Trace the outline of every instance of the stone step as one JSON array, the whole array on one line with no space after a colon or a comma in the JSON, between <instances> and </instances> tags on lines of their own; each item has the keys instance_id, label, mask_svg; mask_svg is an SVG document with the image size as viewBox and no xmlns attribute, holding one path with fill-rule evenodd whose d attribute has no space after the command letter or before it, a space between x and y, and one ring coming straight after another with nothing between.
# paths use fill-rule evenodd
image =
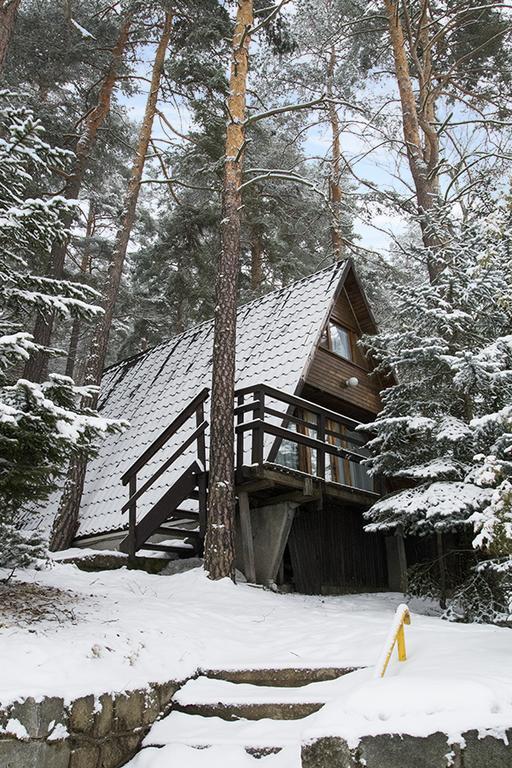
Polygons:
<instances>
[{"instance_id":1,"label":"stone step","mask_svg":"<svg viewBox=\"0 0 512 768\"><path fill-rule=\"evenodd\" d=\"M223 680L235 683L248 683L259 686L294 687L300 687L311 683L328 681L336 679L355 671L361 667L342 667L330 666L332 667L254 668L239 669L235 668L211 669L201 669L201 675L213 679Z\"/></svg>"},{"instance_id":2,"label":"stone step","mask_svg":"<svg viewBox=\"0 0 512 768\"><path fill-rule=\"evenodd\" d=\"M208 678L203 676L188 681L176 694L173 700L173 708L180 712L207 717L218 717L228 720L239 718L258 720L266 718L277 720L286 720L303 718L317 711L328 701L335 697L339 683L338 679L313 683L300 687L284 687L257 685L246 683L235 683L219 679Z\"/></svg>"},{"instance_id":3,"label":"stone step","mask_svg":"<svg viewBox=\"0 0 512 768\"><path fill-rule=\"evenodd\" d=\"M222 745L239 745L251 754L260 756L277 752L286 747L299 746L301 742L301 731L308 722L297 720L274 720L270 719L252 720L242 719L231 721L215 716L207 717L172 711L168 716L154 724L143 743L144 747L161 747L174 743L178 743L199 748Z\"/></svg>"}]
</instances>

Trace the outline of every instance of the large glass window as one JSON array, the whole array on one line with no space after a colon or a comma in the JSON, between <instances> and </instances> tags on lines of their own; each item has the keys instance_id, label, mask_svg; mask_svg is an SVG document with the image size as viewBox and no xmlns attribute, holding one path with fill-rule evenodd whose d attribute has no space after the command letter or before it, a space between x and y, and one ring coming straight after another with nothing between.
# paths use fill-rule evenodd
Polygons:
<instances>
[{"instance_id":1,"label":"large glass window","mask_svg":"<svg viewBox=\"0 0 512 768\"><path fill-rule=\"evenodd\" d=\"M351 338L351 334L349 330L333 322L329 322L321 337L320 346L328 349L341 357L351 360L353 360Z\"/></svg>"}]
</instances>

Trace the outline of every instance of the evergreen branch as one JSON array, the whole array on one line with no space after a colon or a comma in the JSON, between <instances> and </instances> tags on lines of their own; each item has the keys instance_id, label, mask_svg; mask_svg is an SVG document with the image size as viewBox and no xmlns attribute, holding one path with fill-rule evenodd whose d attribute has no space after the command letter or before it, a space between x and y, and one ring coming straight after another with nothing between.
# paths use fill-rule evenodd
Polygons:
<instances>
[{"instance_id":1,"label":"evergreen branch","mask_svg":"<svg viewBox=\"0 0 512 768\"><path fill-rule=\"evenodd\" d=\"M244 125L246 126L275 115L286 113L286 112L297 111L305 109L310 109L326 103L326 98L324 93L321 96L308 102L287 105L282 107L277 107L269 110L249 117L245 120Z\"/></svg>"},{"instance_id":2,"label":"evergreen branch","mask_svg":"<svg viewBox=\"0 0 512 768\"><path fill-rule=\"evenodd\" d=\"M274 6L268 16L255 27L247 31L247 34L253 36L268 24L271 20L277 16L283 6L292 1L290 0L282 0L278 5Z\"/></svg>"}]
</instances>

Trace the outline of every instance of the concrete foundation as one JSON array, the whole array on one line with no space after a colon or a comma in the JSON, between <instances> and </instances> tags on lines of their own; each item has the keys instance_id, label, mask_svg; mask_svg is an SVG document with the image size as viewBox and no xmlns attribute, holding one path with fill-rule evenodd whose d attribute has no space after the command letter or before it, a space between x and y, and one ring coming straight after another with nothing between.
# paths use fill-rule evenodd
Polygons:
<instances>
[{"instance_id":1,"label":"concrete foundation","mask_svg":"<svg viewBox=\"0 0 512 768\"><path fill-rule=\"evenodd\" d=\"M245 502L240 509L240 516L237 537L237 565L243 572L248 580L260 584L267 585L276 581L296 509L299 505L293 502L283 502L277 504L249 509Z\"/></svg>"}]
</instances>

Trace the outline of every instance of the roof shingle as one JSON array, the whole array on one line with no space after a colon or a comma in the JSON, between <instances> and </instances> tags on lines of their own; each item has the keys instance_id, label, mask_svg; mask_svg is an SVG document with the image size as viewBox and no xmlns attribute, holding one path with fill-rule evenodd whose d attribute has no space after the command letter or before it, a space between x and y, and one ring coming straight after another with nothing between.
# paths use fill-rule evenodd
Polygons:
<instances>
[{"instance_id":1,"label":"roof shingle","mask_svg":"<svg viewBox=\"0 0 512 768\"><path fill-rule=\"evenodd\" d=\"M98 455L90 461L87 472L80 516L79 538L127 528L127 515L121 515L120 509L127 498L127 493L120 480L123 473L204 386L210 386L213 333L213 320L193 328L146 352L117 364L106 370L101 385L99 407L105 417L126 419L131 425L123 434L108 436L101 446ZM344 264L337 264L239 308L237 318L237 388L263 382L290 393L295 391L328 311L343 270ZM190 462L195 449L191 448L139 501L139 516L148 510ZM188 430L182 429L175 443L170 442L140 474L139 484L148 478L186 437ZM191 420L189 430L195 428Z\"/></svg>"}]
</instances>

